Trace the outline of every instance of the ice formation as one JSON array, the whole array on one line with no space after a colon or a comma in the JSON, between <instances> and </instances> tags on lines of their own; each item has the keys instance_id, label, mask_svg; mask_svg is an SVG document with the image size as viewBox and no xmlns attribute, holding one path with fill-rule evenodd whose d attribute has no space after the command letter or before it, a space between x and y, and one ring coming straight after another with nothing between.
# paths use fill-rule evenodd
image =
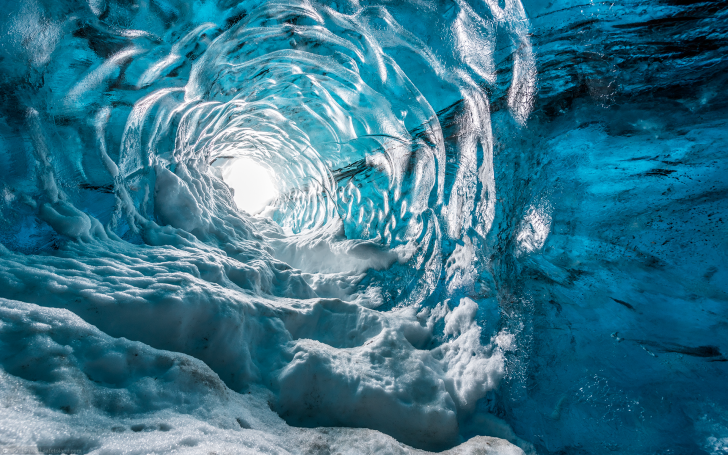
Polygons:
<instances>
[{"instance_id":1,"label":"ice formation","mask_svg":"<svg viewBox=\"0 0 728 455\"><path fill-rule=\"evenodd\" d=\"M244 0L25 0L4 3L0 24L0 443L5 449L93 453L418 453L485 454L728 453L728 317L728 166L726 112L728 5L722 1L653 0L616 3L526 0L370 1Z\"/></svg>"}]
</instances>

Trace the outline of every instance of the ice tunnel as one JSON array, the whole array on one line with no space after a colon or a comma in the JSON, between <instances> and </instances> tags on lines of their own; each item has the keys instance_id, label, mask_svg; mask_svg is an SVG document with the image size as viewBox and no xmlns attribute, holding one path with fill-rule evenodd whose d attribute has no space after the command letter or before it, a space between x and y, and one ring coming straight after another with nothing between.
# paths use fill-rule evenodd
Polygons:
<instances>
[{"instance_id":1,"label":"ice tunnel","mask_svg":"<svg viewBox=\"0 0 728 455\"><path fill-rule=\"evenodd\" d=\"M724 0L62 0L4 0L0 14L0 447L7 453L140 454L540 454L728 454L728 3Z\"/></svg>"}]
</instances>

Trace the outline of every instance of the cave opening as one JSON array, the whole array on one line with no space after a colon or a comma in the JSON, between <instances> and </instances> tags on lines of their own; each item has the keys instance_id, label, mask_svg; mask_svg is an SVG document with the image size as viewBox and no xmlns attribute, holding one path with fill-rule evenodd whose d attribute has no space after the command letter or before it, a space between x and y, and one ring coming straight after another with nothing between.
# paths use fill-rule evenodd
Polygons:
<instances>
[{"instance_id":1,"label":"cave opening","mask_svg":"<svg viewBox=\"0 0 728 455\"><path fill-rule=\"evenodd\" d=\"M221 173L222 179L233 191L233 197L237 207L253 215L258 214L277 198L279 194L276 188L275 179L271 170L253 159L243 157L231 160L223 166Z\"/></svg>"}]
</instances>

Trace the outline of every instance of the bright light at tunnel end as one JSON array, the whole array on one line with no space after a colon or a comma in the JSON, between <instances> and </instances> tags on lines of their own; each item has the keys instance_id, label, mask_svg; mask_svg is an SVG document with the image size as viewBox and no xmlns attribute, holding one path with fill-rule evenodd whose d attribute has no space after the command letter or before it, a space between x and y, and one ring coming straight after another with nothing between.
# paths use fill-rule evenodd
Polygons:
<instances>
[{"instance_id":1,"label":"bright light at tunnel end","mask_svg":"<svg viewBox=\"0 0 728 455\"><path fill-rule=\"evenodd\" d=\"M249 158L240 158L233 161L223 169L222 176L226 184L234 190L234 199L238 209L245 211L251 214L258 214L271 202L279 195L275 185L273 177L268 169L254 160Z\"/></svg>"}]
</instances>

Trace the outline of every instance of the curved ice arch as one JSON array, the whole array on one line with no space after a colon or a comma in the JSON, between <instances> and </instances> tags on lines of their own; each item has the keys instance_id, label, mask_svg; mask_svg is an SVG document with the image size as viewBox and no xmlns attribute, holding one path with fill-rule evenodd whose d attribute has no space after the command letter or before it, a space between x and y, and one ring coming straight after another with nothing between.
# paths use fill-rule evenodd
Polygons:
<instances>
[{"instance_id":1,"label":"curved ice arch","mask_svg":"<svg viewBox=\"0 0 728 455\"><path fill-rule=\"evenodd\" d=\"M27 78L37 85L21 86L18 97L32 99L2 126L21 125L22 139L3 151L3 159L18 164L5 168L6 242L15 252L2 249L2 296L70 310L108 333L203 359L233 391L257 385L270 389L274 408L297 424L360 425L383 430L420 447L440 448L459 443L459 421L503 374L502 350L475 322L475 303L465 299L451 314L436 290L445 268L467 282L468 261L445 261L456 248L451 240L480 244L489 231L495 205L489 101L482 84L507 94L513 117L522 122L529 112L535 75L522 13L516 1L505 6L458 3L446 11L426 5L316 7L292 2L212 4L196 11L180 3L154 2L138 12L112 2L82 8L28 3L18 7L7 43L13 64L28 58ZM215 160L248 156L271 167L285 196L269 213L280 226L238 213L228 188L211 167ZM375 284L362 284L364 272L394 266L416 269L399 299L383 303ZM507 46L518 50L512 82L503 86L493 75L494 25L506 27ZM290 388L290 384L308 384L315 369L346 399L346 413L327 402L311 402L312 390ZM421 20L445 17L434 34L419 27L404 30L415 14ZM469 37L487 33L485 54L474 55ZM300 258L321 250L330 258L317 265ZM447 153L463 164L447 177ZM371 412L370 398L383 406L382 415ZM377 312L367 307L398 307L397 311ZM279 259L298 263L297 271ZM454 138L448 151L444 137ZM404 418L414 412L423 420Z\"/></svg>"}]
</instances>

